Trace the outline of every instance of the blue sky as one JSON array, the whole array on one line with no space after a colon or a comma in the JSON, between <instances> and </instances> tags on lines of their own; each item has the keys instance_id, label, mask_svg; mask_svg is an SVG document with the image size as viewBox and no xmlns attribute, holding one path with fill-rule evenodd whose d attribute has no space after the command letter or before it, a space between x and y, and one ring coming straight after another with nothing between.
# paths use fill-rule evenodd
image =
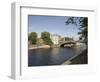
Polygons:
<instances>
[{"instance_id":1,"label":"blue sky","mask_svg":"<svg viewBox=\"0 0 100 82\"><path fill-rule=\"evenodd\" d=\"M62 36L63 37L67 37L65 36L72 37L75 39L76 39L80 36L76 33L79 32L79 28L78 30L79 26L76 26L72 24L66 25L65 20L66 22L66 17L64 16L45 16L33 15L29 15L28 18L28 24L29 32L37 32L38 33L38 37L40 37L41 33L42 32L47 31L51 33L52 34L57 34Z\"/></svg>"}]
</instances>

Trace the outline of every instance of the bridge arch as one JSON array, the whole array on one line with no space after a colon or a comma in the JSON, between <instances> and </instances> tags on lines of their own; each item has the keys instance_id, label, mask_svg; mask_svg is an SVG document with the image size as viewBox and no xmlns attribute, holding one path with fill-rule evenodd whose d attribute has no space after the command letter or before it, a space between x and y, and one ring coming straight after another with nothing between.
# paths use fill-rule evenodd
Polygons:
<instances>
[{"instance_id":1,"label":"bridge arch","mask_svg":"<svg viewBox=\"0 0 100 82\"><path fill-rule=\"evenodd\" d=\"M75 46L76 42L63 42L65 43L62 43L61 42L60 47L71 47Z\"/></svg>"}]
</instances>

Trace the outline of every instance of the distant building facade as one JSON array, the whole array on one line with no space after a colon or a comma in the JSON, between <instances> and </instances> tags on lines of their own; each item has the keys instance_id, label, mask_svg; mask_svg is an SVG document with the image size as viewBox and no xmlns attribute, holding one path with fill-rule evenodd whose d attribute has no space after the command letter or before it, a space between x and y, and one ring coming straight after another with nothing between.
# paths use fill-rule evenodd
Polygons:
<instances>
[{"instance_id":1,"label":"distant building facade","mask_svg":"<svg viewBox=\"0 0 100 82\"><path fill-rule=\"evenodd\" d=\"M50 37L54 45L55 44L59 44L60 39L61 41L61 36L57 34L51 34L51 36Z\"/></svg>"},{"instance_id":2,"label":"distant building facade","mask_svg":"<svg viewBox=\"0 0 100 82\"><path fill-rule=\"evenodd\" d=\"M64 37L62 38L63 42L66 41L73 41L74 40L73 37Z\"/></svg>"}]
</instances>

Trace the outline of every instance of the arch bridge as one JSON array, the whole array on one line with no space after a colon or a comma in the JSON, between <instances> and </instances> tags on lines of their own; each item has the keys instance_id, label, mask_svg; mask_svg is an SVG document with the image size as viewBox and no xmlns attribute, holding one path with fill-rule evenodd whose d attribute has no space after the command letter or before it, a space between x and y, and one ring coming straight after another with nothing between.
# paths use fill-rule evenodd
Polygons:
<instances>
[{"instance_id":1,"label":"arch bridge","mask_svg":"<svg viewBox=\"0 0 100 82\"><path fill-rule=\"evenodd\" d=\"M60 46L61 47L73 47L77 44L76 43L75 41L65 41L61 43Z\"/></svg>"}]
</instances>

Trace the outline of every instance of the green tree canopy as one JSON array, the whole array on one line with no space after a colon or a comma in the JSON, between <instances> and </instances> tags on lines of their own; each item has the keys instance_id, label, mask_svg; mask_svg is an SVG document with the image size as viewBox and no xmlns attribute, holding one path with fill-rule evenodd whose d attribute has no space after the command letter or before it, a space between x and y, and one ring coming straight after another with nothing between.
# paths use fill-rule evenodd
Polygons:
<instances>
[{"instance_id":1,"label":"green tree canopy","mask_svg":"<svg viewBox=\"0 0 100 82\"><path fill-rule=\"evenodd\" d=\"M42 40L43 39L45 44L48 45L52 45L53 43L50 37L50 33L48 32L42 32L41 35Z\"/></svg>"},{"instance_id":2,"label":"green tree canopy","mask_svg":"<svg viewBox=\"0 0 100 82\"><path fill-rule=\"evenodd\" d=\"M32 44L36 44L37 38L37 33L35 32L31 32L28 37L28 40L30 40Z\"/></svg>"}]
</instances>

